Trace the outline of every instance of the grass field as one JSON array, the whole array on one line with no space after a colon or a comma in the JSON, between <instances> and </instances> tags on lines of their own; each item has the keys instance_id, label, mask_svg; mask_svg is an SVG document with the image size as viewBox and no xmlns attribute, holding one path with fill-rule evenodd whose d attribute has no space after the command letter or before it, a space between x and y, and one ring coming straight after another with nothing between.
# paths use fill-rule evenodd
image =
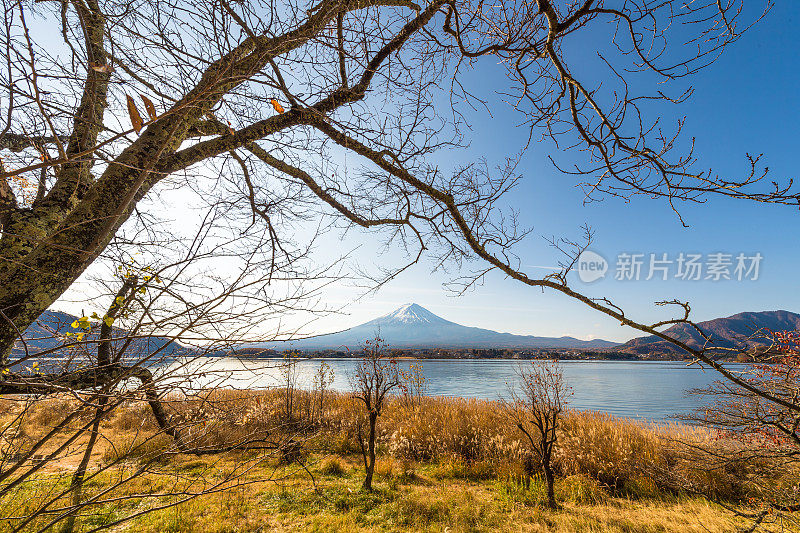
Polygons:
<instances>
[{"instance_id":1,"label":"grass field","mask_svg":"<svg viewBox=\"0 0 800 533\"><path fill-rule=\"evenodd\" d=\"M378 464L377 489L370 494L360 490L363 472L355 458L310 458L309 470L316 482L303 470L265 461L220 491L143 515L111 529L120 531L165 532L329 531L447 531L451 533L477 531L631 532L636 531L727 532L746 522L737 522L730 513L702 499L685 496L613 496L593 479L575 475L557 480L557 491L562 509L548 511L543 504L544 491L535 479L528 490L512 480L480 479L462 465L442 464L405 464L386 457ZM118 495L182 493L184 481L202 479L207 487L225 478L226 471L236 468L233 455L224 460L176 457L158 469L153 469L114 492ZM180 500L184 495L154 499L126 499L97 508L79 521L81 530L88 531L134 513ZM70 477L53 474L38 479L42 485L17 494L15 500L41 501L59 485L66 487ZM128 464L91 483L91 489L97 491L134 467ZM46 523L45 518L31 525L32 532ZM9 512L13 506L6 503L2 508ZM275 481L259 481L272 476Z\"/></svg>"},{"instance_id":2,"label":"grass field","mask_svg":"<svg viewBox=\"0 0 800 533\"><path fill-rule=\"evenodd\" d=\"M362 492L363 465L356 438L357 405L346 395L330 394L316 415L304 393L297 393L295 420L281 425L285 404L281 390L262 393L218 392L198 404L175 402L171 409L188 413L203 406L202 442L230 442L259 428L271 428L272 437L289 434L301 447L295 462L272 450L240 450L198 457L178 452L170 438L159 433L140 401L121 407L103 423L83 497L96 503L80 512L77 531L91 531L104 526L117 531L172 532L316 531L498 531L731 532L749 523L714 503L674 487L675 479L687 480L739 506L747 499L747 477L758 474L748 470L696 471L674 443L682 441L700 442L710 437L704 431L680 426L655 427L598 413L568 412L558 447L556 492L560 509L546 509L543 483L536 475L526 483L519 461L525 446L493 402L425 397L415 404L393 399L379 422L381 434L374 492ZM42 509L62 506L82 445L79 441L0 500L0 531L12 531L23 525L22 518ZM29 412L22 432L32 442L74 408L74 400L61 399L42 402ZM43 512L20 530L41 531L59 512ZM3 423L19 413L20 405L4 400Z\"/></svg>"}]
</instances>

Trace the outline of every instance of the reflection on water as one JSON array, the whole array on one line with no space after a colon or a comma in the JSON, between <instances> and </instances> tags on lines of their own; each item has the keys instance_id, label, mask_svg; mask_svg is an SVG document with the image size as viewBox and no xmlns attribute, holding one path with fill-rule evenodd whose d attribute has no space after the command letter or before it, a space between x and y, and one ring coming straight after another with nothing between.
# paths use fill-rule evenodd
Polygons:
<instances>
[{"instance_id":1,"label":"reflection on water","mask_svg":"<svg viewBox=\"0 0 800 533\"><path fill-rule=\"evenodd\" d=\"M688 412L700 405L699 397L687 394L687 390L705 386L719 378L715 372L677 362L579 361L563 361L562 365L566 379L574 391L568 405L577 409L604 411L620 416L661 421L668 419L671 415ZM440 396L458 396L470 398L495 399L507 396L508 386L516 381L516 370L520 362L509 360L409 360L398 362L404 367L414 363L422 364L429 394ZM163 368L175 386L195 388L214 386L237 388L266 388L279 386L286 380L281 370L284 361L277 359L244 359L221 357L215 357L175 363ZM348 377L357 361L350 359L325 359L335 373L332 389L342 391L350 390ZM297 387L310 388L313 377L319 367L320 359L298 361L295 367ZM745 365L729 365L743 370Z\"/></svg>"}]
</instances>

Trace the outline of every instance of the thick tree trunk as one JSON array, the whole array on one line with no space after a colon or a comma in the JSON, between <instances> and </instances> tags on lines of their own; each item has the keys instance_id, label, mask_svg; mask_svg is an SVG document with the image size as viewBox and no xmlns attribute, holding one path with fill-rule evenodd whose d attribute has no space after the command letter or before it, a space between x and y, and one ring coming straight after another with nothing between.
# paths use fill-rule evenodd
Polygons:
<instances>
[{"instance_id":1,"label":"thick tree trunk","mask_svg":"<svg viewBox=\"0 0 800 533\"><path fill-rule=\"evenodd\" d=\"M27 273L17 272L17 276L0 277L0 338L0 366L6 366L14 346L28 327L66 291L82 272L83 268L69 269L66 264L53 257L49 257L45 260L35 262ZM59 267L63 267L62 272L58 271Z\"/></svg>"},{"instance_id":2,"label":"thick tree trunk","mask_svg":"<svg viewBox=\"0 0 800 533\"><path fill-rule=\"evenodd\" d=\"M363 485L363 490L372 491L372 482L376 459L375 445L376 441L376 431L377 413L372 410L369 414L369 422L370 426L369 430L368 449L368 461L366 471L366 476Z\"/></svg>"},{"instance_id":3,"label":"thick tree trunk","mask_svg":"<svg viewBox=\"0 0 800 533\"><path fill-rule=\"evenodd\" d=\"M121 171L115 174L110 170L105 173L109 181L104 187L91 191L76 210L69 215L60 226L52 227L43 235L38 222L31 222L19 231L26 236L35 235L30 247L20 247L4 234L0 246L0 367L7 365L13 347L27 328L64 293L105 248L123 222L127 219L136 203L146 194L152 184L137 177L132 171L127 175Z\"/></svg>"}]
</instances>

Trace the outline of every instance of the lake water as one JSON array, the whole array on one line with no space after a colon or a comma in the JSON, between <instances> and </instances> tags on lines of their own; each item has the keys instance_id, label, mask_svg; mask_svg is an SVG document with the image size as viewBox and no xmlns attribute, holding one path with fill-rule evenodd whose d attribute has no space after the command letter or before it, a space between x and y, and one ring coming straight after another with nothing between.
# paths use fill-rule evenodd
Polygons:
<instances>
[{"instance_id":1,"label":"lake water","mask_svg":"<svg viewBox=\"0 0 800 533\"><path fill-rule=\"evenodd\" d=\"M562 361L564 375L573 392L568 404L571 408L609 412L615 415L661 422L669 419L673 415L688 412L702 405L700 397L686 393L690 389L704 387L720 377L716 372L676 362L578 361ZM490 399L508 397L508 384L516 382L516 371L520 364L528 363L510 360L402 360L398 363L406 369L411 364L422 364L429 395ZM176 362L166 367L175 383L182 387L195 388L213 386L240 388L264 388L280 386L285 379L281 370L282 360L210 357L187 362ZM335 373L332 389L342 391L349 390L349 377L357 361L350 359L324 359ZM296 382L298 387L309 388L322 359L312 359L295 362ZM745 365L731 364L732 369L745 370Z\"/></svg>"}]
</instances>

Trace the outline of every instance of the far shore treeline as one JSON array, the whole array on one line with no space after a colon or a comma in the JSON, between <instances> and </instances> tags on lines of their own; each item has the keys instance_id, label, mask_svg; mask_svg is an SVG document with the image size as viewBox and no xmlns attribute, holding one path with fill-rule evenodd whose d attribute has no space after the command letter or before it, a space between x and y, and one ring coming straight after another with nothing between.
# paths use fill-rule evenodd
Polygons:
<instances>
[{"instance_id":1,"label":"far shore treeline","mask_svg":"<svg viewBox=\"0 0 800 533\"><path fill-rule=\"evenodd\" d=\"M414 349L389 349L390 357L397 359L514 359L525 360L538 359L583 360L655 361L673 361L686 359L674 353L655 353L641 354L629 353L613 350L562 350L530 349L518 350L505 348L485 349L453 348L418 348ZM282 350L251 348L233 349L230 353L222 352L211 354L213 356L228 356L254 358L274 358L293 357L316 358L357 358L361 356L358 350L312 350L305 351L288 349Z\"/></svg>"}]
</instances>

